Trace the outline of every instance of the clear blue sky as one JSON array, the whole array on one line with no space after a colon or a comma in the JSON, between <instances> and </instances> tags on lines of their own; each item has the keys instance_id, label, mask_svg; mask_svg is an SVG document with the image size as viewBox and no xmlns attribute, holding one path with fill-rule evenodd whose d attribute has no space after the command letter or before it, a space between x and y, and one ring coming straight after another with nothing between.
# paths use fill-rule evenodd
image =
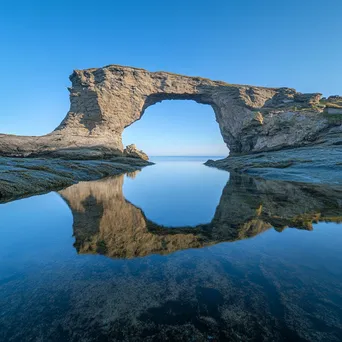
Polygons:
<instances>
[{"instance_id":1,"label":"clear blue sky","mask_svg":"<svg viewBox=\"0 0 342 342\"><path fill-rule=\"evenodd\" d=\"M72 70L114 64L132 65L153 71L162 70L191 75L196 75L236 83L270 86L289 86L303 92L321 92L325 95L342 93L342 46L340 41L342 36L342 0L319 1L315 0L262 1L254 0L212 0L134 1L72 0L46 1L2 0L0 6L0 59L1 83L0 132L30 135L38 135L50 132L64 117L69 107L68 90L69 82L68 77ZM139 148L147 148L149 154L162 154L164 150L174 154L182 154L182 141L186 146L186 154L201 154L200 146L213 145L205 154L222 154L225 150L216 126L211 108L192 103L166 101L159 105L149 108L142 119L129 128L125 135L125 142L136 142ZM158 134L158 126L167 129L167 139L162 139ZM178 147L173 147L169 134L173 134ZM145 140L149 135L154 139L153 144ZM190 129L195 121L197 129ZM189 130L186 138L186 126Z\"/></svg>"}]
</instances>

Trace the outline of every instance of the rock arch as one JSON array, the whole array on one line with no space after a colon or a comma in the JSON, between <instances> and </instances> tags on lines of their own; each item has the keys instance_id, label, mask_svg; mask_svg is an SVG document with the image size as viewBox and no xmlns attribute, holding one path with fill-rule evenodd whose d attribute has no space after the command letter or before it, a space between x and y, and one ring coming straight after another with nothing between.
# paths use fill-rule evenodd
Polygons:
<instances>
[{"instance_id":1,"label":"rock arch","mask_svg":"<svg viewBox=\"0 0 342 342\"><path fill-rule=\"evenodd\" d=\"M85 127L83 134L100 137L107 136L109 148L115 148L122 152L121 135L124 129L141 118L147 108L159 102L166 100L192 100L198 103L210 105L213 109L224 140L232 151L240 152L239 144L234 137L234 132L242 129L243 121L243 113L249 110L236 105L239 93L237 88L222 82L217 82L197 77L191 77L163 72L152 73L142 69L117 66L109 66L104 68L76 71L70 77L72 84L70 91L71 106L68 114L61 124L56 130L75 135L79 135L79 127ZM228 119L226 123L224 118Z\"/></svg>"},{"instance_id":2,"label":"rock arch","mask_svg":"<svg viewBox=\"0 0 342 342\"><path fill-rule=\"evenodd\" d=\"M0 135L0 155L32 156L46 154L53 156L90 157L103 157L123 154L121 135L125 127L140 119L146 108L160 101L178 99L191 100L212 106L223 138L232 154L248 153L285 147L302 145L314 141L321 132L329 126L327 120L319 115L322 110L317 107L321 94L301 94L290 88L269 88L230 84L198 77L192 77L164 72L150 72L143 69L113 65L105 67L74 71L70 78L72 85L69 89L70 93L70 109L63 121L52 133L39 137L23 137L7 135ZM306 109L305 116L302 109Z\"/></svg>"},{"instance_id":3,"label":"rock arch","mask_svg":"<svg viewBox=\"0 0 342 342\"><path fill-rule=\"evenodd\" d=\"M216 120L215 113L211 105L200 103L192 99L184 98L179 99L162 100L152 104L143 110L142 114L139 119L124 129L122 133L122 141L124 145L135 144L146 153L153 155L166 154L164 155L193 154L212 155L214 152L217 155L227 156L229 152L220 132L219 126ZM163 141L160 145L160 139L161 135Z\"/></svg>"}]
</instances>

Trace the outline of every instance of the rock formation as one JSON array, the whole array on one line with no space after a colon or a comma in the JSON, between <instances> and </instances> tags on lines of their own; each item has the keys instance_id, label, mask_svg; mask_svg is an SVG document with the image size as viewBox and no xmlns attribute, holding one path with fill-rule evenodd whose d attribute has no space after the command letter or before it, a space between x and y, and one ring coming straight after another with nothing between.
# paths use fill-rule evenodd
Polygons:
<instances>
[{"instance_id":1,"label":"rock formation","mask_svg":"<svg viewBox=\"0 0 342 342\"><path fill-rule=\"evenodd\" d=\"M62 123L50 134L39 137L28 137L8 135L0 135L0 154L8 156L32 156L47 155L56 157L89 159L109 157L122 154L124 150L121 139L121 134L125 128L141 118L147 108L160 101L178 99L194 101L212 106L224 140L232 154L237 154L280 149L286 147L294 147L321 142L331 129L341 128L341 120L329 120L330 110L324 112L324 108L331 108L327 102L320 102L321 94L301 94L290 88L270 88L231 84L197 77L191 77L165 72L150 72L143 69L113 65L107 67L74 71L70 78L72 85L70 89L70 109ZM334 110L334 114L341 113Z\"/></svg>"},{"instance_id":2,"label":"rock formation","mask_svg":"<svg viewBox=\"0 0 342 342\"><path fill-rule=\"evenodd\" d=\"M224 189L213 219L210 223L191 227L168 228L157 224L146 218L142 210L138 208L124 198L122 191L124 176L117 176L97 181L79 183L59 192L72 211L74 220L73 227L76 248L79 253L100 253L111 257L128 258L153 254L167 254L182 249L197 248L225 241L234 241L249 238L261 233L273 227L280 232L287 227L295 227L300 229L313 230L312 223L319 221L341 221L342 189L286 182L263 180L233 173Z\"/></svg>"},{"instance_id":3,"label":"rock formation","mask_svg":"<svg viewBox=\"0 0 342 342\"><path fill-rule=\"evenodd\" d=\"M123 155L129 157L138 158L140 159L147 160L149 159L147 155L142 151L137 149L135 145L133 144L129 145L124 149Z\"/></svg>"},{"instance_id":4,"label":"rock formation","mask_svg":"<svg viewBox=\"0 0 342 342\"><path fill-rule=\"evenodd\" d=\"M2 157L0 160L0 203L8 202L23 197L28 197L36 194L40 194L61 189L81 181L85 181L99 179L111 175L115 175L125 173L132 174L144 167L153 163L140 159L128 157L115 158L115 161L109 160L67 160L39 158L16 158Z\"/></svg>"},{"instance_id":5,"label":"rock formation","mask_svg":"<svg viewBox=\"0 0 342 342\"><path fill-rule=\"evenodd\" d=\"M326 106L324 110L325 113L335 115L335 114L340 115L342 115L342 96L334 95L336 96L331 96L327 99L325 99L321 102L325 103Z\"/></svg>"}]
</instances>

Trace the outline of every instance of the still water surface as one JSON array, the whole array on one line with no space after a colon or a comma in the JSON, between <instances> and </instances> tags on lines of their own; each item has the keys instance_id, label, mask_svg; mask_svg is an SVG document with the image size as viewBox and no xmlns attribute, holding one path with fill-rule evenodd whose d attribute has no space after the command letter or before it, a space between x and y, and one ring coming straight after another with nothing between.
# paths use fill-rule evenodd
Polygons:
<instances>
[{"instance_id":1,"label":"still water surface","mask_svg":"<svg viewBox=\"0 0 342 342\"><path fill-rule=\"evenodd\" d=\"M201 165L205 158L156 158L157 164L134 173L91 182L83 182L58 192L23 199L0 205L0 341L230 341L342 341L342 197L340 191L322 186L263 180L224 172Z\"/></svg>"}]
</instances>

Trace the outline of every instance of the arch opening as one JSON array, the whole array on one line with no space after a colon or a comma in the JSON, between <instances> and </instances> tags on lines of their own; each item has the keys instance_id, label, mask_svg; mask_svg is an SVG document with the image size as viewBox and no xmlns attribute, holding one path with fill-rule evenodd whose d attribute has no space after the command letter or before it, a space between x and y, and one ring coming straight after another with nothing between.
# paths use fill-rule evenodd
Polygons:
<instances>
[{"instance_id":1,"label":"arch opening","mask_svg":"<svg viewBox=\"0 0 342 342\"><path fill-rule=\"evenodd\" d=\"M225 157L229 154L229 150L226 144L223 140L213 107L201 99L197 99L192 96L181 95L183 96L169 98L149 97L144 106L140 118L132 124L125 128L122 135L124 146L134 144L149 156L194 156Z\"/></svg>"}]
</instances>

